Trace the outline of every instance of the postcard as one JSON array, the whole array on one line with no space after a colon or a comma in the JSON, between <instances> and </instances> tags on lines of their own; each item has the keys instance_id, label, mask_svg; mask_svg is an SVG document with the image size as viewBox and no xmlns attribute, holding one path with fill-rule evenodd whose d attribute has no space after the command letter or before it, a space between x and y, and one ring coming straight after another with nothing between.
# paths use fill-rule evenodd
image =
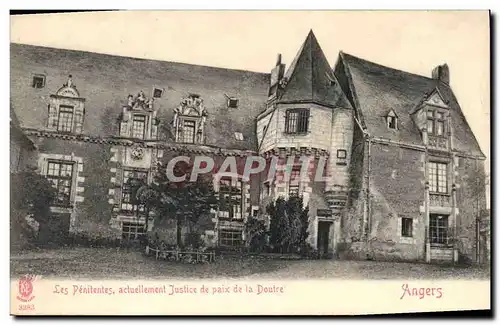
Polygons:
<instances>
[{"instance_id":1,"label":"postcard","mask_svg":"<svg viewBox=\"0 0 500 325\"><path fill-rule=\"evenodd\" d=\"M482 11L119 11L11 16L10 71L10 289L11 315L366 315L491 309L490 238L490 12Z\"/></svg>"}]
</instances>

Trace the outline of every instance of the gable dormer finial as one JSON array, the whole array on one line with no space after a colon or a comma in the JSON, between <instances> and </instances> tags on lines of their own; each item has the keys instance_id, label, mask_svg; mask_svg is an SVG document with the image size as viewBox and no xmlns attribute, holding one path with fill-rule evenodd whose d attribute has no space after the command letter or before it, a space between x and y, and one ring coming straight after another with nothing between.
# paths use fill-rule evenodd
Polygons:
<instances>
[{"instance_id":1,"label":"gable dormer finial","mask_svg":"<svg viewBox=\"0 0 500 325\"><path fill-rule=\"evenodd\" d=\"M63 87L69 87L75 89L76 89L76 85L73 83L72 76L73 75L69 74L67 81L64 85L63 83Z\"/></svg>"}]
</instances>

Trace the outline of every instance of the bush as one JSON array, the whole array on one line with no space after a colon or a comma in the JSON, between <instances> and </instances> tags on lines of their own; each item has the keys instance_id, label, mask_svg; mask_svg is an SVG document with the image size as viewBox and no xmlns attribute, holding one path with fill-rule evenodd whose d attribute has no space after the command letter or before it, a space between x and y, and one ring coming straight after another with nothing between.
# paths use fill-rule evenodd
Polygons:
<instances>
[{"instance_id":1,"label":"bush","mask_svg":"<svg viewBox=\"0 0 500 325\"><path fill-rule=\"evenodd\" d=\"M199 249L204 247L205 245L205 243L200 234L195 232L190 232L192 233L188 233L185 240L185 246L194 248L195 249Z\"/></svg>"}]
</instances>

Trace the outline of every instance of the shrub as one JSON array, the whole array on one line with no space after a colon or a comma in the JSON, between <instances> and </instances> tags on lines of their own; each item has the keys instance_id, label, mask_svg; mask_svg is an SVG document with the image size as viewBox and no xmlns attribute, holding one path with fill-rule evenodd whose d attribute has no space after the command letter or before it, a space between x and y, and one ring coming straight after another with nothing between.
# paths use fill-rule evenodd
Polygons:
<instances>
[{"instance_id":1,"label":"shrub","mask_svg":"<svg viewBox=\"0 0 500 325\"><path fill-rule=\"evenodd\" d=\"M205 243L200 234L195 232L190 232L192 233L188 233L185 240L185 245L189 247L191 247L195 249L199 249L205 246Z\"/></svg>"}]
</instances>

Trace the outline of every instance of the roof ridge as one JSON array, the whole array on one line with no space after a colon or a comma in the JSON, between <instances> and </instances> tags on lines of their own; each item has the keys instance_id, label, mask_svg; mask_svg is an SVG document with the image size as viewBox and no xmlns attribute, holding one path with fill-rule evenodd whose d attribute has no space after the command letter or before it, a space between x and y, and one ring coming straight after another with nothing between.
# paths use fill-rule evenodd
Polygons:
<instances>
[{"instance_id":1,"label":"roof ridge","mask_svg":"<svg viewBox=\"0 0 500 325\"><path fill-rule=\"evenodd\" d=\"M411 75L417 77L424 78L428 80L436 80L434 78L415 73L410 72L392 67L368 60L355 55L350 54L340 50L339 55L340 55L348 60L349 60L349 57L353 58L360 61L373 65L375 65L381 68L388 69L409 75Z\"/></svg>"},{"instance_id":2,"label":"roof ridge","mask_svg":"<svg viewBox=\"0 0 500 325\"><path fill-rule=\"evenodd\" d=\"M10 41L10 45L27 46L25 47L41 48L49 50L55 50L73 52L88 54L103 55L101 56L115 57L128 59L148 61L163 63L168 63L181 65L192 66L207 68L218 70L232 71L237 72L243 72L255 74L266 75L270 75L270 73L266 72L255 71L242 69L224 68L226 67L213 66L198 64L176 61L171 61L159 59L155 59L116 54L105 53L101 52L95 52L87 50L83 50L64 48L41 45L11 42Z\"/></svg>"}]
</instances>

